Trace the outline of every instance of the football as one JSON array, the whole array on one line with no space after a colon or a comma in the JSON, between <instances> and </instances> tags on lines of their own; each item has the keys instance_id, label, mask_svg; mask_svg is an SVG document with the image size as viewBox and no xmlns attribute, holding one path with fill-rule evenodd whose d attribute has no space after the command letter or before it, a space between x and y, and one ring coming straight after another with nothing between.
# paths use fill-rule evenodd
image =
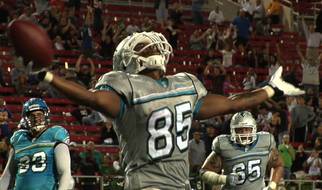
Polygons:
<instances>
[{"instance_id":1,"label":"football","mask_svg":"<svg viewBox=\"0 0 322 190\"><path fill-rule=\"evenodd\" d=\"M46 67L50 65L52 61L53 55L52 43L46 31L39 26L35 24L30 21L22 20L16 20L10 23L8 27L8 31L9 37L13 45L15 52L17 56L21 56L28 62L33 60L33 69L36 70Z\"/></svg>"}]
</instances>

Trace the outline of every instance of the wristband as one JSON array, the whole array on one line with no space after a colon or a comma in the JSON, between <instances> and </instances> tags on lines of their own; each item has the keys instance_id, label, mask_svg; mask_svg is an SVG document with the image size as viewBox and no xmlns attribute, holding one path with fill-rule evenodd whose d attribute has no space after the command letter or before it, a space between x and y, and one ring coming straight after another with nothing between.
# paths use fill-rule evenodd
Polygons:
<instances>
[{"instance_id":1,"label":"wristband","mask_svg":"<svg viewBox=\"0 0 322 190\"><path fill-rule=\"evenodd\" d=\"M207 171L203 173L201 177L202 177L202 180L209 184L215 185L222 184L226 184L227 178L227 176L225 175L221 175L214 172L208 171Z\"/></svg>"},{"instance_id":2,"label":"wristband","mask_svg":"<svg viewBox=\"0 0 322 190\"><path fill-rule=\"evenodd\" d=\"M43 80L48 83L51 83L54 77L54 75L50 72L46 72L46 74Z\"/></svg>"},{"instance_id":3,"label":"wristband","mask_svg":"<svg viewBox=\"0 0 322 190\"><path fill-rule=\"evenodd\" d=\"M272 181L271 181L268 186L270 188L274 190L278 187L277 186L276 182Z\"/></svg>"},{"instance_id":4,"label":"wristband","mask_svg":"<svg viewBox=\"0 0 322 190\"><path fill-rule=\"evenodd\" d=\"M270 99L273 95L274 97L275 92L273 88L269 85L265 85L267 86L262 87L263 91L264 89L267 94Z\"/></svg>"}]
</instances>

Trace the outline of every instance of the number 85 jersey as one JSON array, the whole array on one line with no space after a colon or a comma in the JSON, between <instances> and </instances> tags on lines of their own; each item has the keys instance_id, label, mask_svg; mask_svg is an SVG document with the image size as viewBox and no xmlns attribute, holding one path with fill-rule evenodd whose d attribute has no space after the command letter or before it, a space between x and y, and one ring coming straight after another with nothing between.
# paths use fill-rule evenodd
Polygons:
<instances>
[{"instance_id":1,"label":"number 85 jersey","mask_svg":"<svg viewBox=\"0 0 322 190\"><path fill-rule=\"evenodd\" d=\"M227 190L231 190L235 189L242 190L259 190L265 187L264 179L265 179L266 170L269 157L271 150L276 146L274 138L270 133L264 132L257 132L257 140L249 146L240 146L239 144L233 143L230 139L230 135L221 135L215 138L212 148L216 155L220 155L223 170L225 175L232 173L236 173L239 175L236 187L232 187L225 184L222 189Z\"/></svg>"},{"instance_id":2,"label":"number 85 jersey","mask_svg":"<svg viewBox=\"0 0 322 190\"><path fill-rule=\"evenodd\" d=\"M69 143L69 135L67 131L62 127L58 126L54 126L46 129L36 138L32 139L29 135L27 130L22 129L15 132L11 138L10 142L14 150L14 163L16 167L16 174L14 190L18 190L22 189L25 190L53 190L57 189L58 177L55 164L54 151L55 146L59 143Z\"/></svg>"},{"instance_id":3,"label":"number 85 jersey","mask_svg":"<svg viewBox=\"0 0 322 190\"><path fill-rule=\"evenodd\" d=\"M125 183L126 189L136 189L148 187L159 187L162 189L172 189L181 189L183 186L183 181L188 179L189 168L188 157L188 145L189 137L188 135L192 121L193 113L196 113L200 104L199 100L207 94L206 90L199 80L195 76L185 73L181 73L171 76L167 76L158 81L147 76L141 75L127 74L123 72L111 72L102 76L99 80L96 86L96 90L114 90L122 99L124 105L119 115L114 122L115 130L118 136L122 153L123 160L122 165L125 169L127 176L136 172L140 175L132 178L133 184L139 181L136 186L127 187Z\"/></svg>"}]
</instances>

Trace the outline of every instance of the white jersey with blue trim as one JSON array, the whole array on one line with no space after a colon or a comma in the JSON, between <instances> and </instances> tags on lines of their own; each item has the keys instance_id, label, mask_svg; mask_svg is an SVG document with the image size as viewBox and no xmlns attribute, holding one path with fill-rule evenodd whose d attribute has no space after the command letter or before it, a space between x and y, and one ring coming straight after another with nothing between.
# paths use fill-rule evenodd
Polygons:
<instances>
[{"instance_id":1,"label":"white jersey with blue trim","mask_svg":"<svg viewBox=\"0 0 322 190\"><path fill-rule=\"evenodd\" d=\"M215 138L213 142L212 149L216 155L220 156L222 160L222 169L224 170L224 174L227 175L231 173L235 173L239 174L239 178L236 187L232 187L225 184L222 189L225 190L231 190L235 189L242 190L260 190L265 187L264 179L265 177L267 164L268 162L270 153L273 148L276 148L274 137L270 133L264 132L258 132L256 141L249 146L245 146L239 145L235 143L230 140L230 135L221 135Z\"/></svg>"},{"instance_id":2,"label":"white jersey with blue trim","mask_svg":"<svg viewBox=\"0 0 322 190\"><path fill-rule=\"evenodd\" d=\"M96 90L113 90L121 96L123 104L122 112L114 122L116 132L119 138L122 156L122 164L127 175L127 180L131 186L126 183L126 189L137 189L149 187L158 187L162 189L185 189L188 180L189 174L188 149L189 133L194 112L198 112L201 100L207 93L201 82L193 75L186 73L182 73L171 76L167 76L158 81L143 75L139 75L127 74L123 72L112 72L104 75L100 78L96 86Z\"/></svg>"}]
</instances>

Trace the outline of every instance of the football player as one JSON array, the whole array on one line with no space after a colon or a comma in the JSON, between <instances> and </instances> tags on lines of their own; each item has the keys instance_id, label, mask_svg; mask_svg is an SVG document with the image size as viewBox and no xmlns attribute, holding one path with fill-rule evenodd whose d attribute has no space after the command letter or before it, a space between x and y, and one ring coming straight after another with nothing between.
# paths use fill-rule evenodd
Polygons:
<instances>
[{"instance_id":1,"label":"football player","mask_svg":"<svg viewBox=\"0 0 322 190\"><path fill-rule=\"evenodd\" d=\"M0 179L0 190L7 190L14 179L14 190L52 190L56 189L63 190L72 189L74 181L71 175L70 164L70 157L68 145L69 141L69 134L62 126L49 126L49 109L44 100L37 98L31 98L23 104L22 117L24 125L24 128L16 131L10 139L11 148L6 167L3 174Z\"/></svg>"},{"instance_id":2,"label":"football player","mask_svg":"<svg viewBox=\"0 0 322 190\"><path fill-rule=\"evenodd\" d=\"M273 75L267 86L250 92L229 97L212 94L208 94L204 86L194 75L187 73L181 73L171 76L166 76L166 66L172 53L172 48L163 35L155 32L142 32L133 34L120 41L113 55L113 71L100 76L94 90L87 90L75 83L64 79L48 71L42 71L38 73L38 78L49 83L76 103L88 106L100 112L107 117L113 118L115 129L119 139L122 158L122 166L125 172L125 189L135 190L148 188L161 189L189 189L188 136L192 119L206 119L221 114L235 112L257 105L275 95L287 94L294 95L303 94L303 91L281 80L282 67Z\"/></svg>"},{"instance_id":3,"label":"football player","mask_svg":"<svg viewBox=\"0 0 322 190\"><path fill-rule=\"evenodd\" d=\"M257 132L256 122L251 113L247 111L244 111L234 114L231 120L230 127L231 135L220 135L214 139L212 147L212 152L208 157L204 163L201 170L201 176L203 181L211 185L223 185L223 190L231 190L235 189L242 190L275 190L279 181L283 175L283 163L278 153L273 135L266 132ZM265 187L265 180L266 168L270 169L273 168L273 173L272 178L267 187Z\"/></svg>"}]
</instances>

